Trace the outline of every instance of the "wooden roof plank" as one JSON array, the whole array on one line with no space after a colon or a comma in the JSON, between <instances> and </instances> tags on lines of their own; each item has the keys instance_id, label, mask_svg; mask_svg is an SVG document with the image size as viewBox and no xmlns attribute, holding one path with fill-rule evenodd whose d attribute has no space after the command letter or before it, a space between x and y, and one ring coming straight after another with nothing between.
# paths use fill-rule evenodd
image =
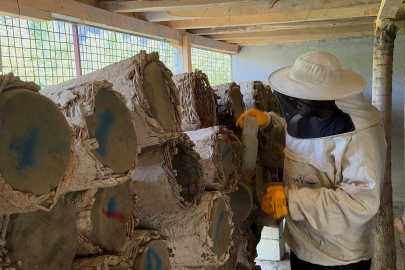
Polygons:
<instances>
[{"instance_id":1,"label":"wooden roof plank","mask_svg":"<svg viewBox=\"0 0 405 270\"><path fill-rule=\"evenodd\" d=\"M336 19L347 19L363 17L376 17L379 10L379 4L370 4L357 7L350 7L335 9L330 9L311 11L302 11L289 13L280 13L264 15L244 16L239 16L224 18L212 18L176 21L172 21L160 22L160 24L176 29L185 29L212 28L225 26L230 27L249 25L267 24L287 22L299 22L316 21Z\"/></svg>"},{"instance_id":2,"label":"wooden roof plank","mask_svg":"<svg viewBox=\"0 0 405 270\"><path fill-rule=\"evenodd\" d=\"M396 14L398 11L403 2L403 0L382 0L377 18L378 19L390 19L395 18Z\"/></svg>"},{"instance_id":3,"label":"wooden roof plank","mask_svg":"<svg viewBox=\"0 0 405 270\"><path fill-rule=\"evenodd\" d=\"M96 6L100 8L115 12L129 12L166 11L188 9L215 8L226 7L231 7L242 6L252 4L267 4L270 2L267 0L225 0L221 1L213 0L159 0L155 1L109 1L97 2Z\"/></svg>"}]
</instances>

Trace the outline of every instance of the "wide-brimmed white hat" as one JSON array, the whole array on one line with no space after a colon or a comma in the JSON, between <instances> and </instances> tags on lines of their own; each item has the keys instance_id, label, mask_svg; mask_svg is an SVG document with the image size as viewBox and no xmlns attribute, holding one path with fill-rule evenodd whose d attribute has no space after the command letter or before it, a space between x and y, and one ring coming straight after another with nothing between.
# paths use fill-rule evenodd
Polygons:
<instances>
[{"instance_id":1,"label":"wide-brimmed white hat","mask_svg":"<svg viewBox=\"0 0 405 270\"><path fill-rule=\"evenodd\" d=\"M336 100L356 95L363 91L366 86L366 80L359 74L350 70L341 68L339 60L332 54L322 51L314 51L302 55L298 57L294 65L282 68L272 73L268 79L270 85L274 90L289 96L299 98L313 100Z\"/></svg>"}]
</instances>

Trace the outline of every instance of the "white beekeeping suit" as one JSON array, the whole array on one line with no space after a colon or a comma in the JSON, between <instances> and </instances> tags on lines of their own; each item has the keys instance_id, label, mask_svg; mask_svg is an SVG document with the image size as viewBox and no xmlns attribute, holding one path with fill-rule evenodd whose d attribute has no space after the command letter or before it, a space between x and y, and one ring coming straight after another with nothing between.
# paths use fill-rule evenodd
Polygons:
<instances>
[{"instance_id":1,"label":"white beekeeping suit","mask_svg":"<svg viewBox=\"0 0 405 270\"><path fill-rule=\"evenodd\" d=\"M373 250L371 242L373 229L372 217L378 212L384 173L386 145L379 111L365 100L362 92L366 85L365 79L360 75L350 70L342 69L337 58L327 52L312 52L300 56L292 67L288 67L278 70L270 75L269 82L278 97L285 119L270 111L268 126L261 131L267 135L269 140L285 135L285 153L283 181L289 210L286 220L285 239L290 248L301 260L325 266L343 265L371 259ZM328 115L327 120L322 119L322 115Z\"/></svg>"}]
</instances>

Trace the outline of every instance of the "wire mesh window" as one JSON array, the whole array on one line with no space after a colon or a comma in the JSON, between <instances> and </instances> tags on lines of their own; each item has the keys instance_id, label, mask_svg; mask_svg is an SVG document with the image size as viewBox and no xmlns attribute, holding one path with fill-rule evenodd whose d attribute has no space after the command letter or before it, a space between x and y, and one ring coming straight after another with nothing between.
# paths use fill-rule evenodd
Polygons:
<instances>
[{"instance_id":1,"label":"wire mesh window","mask_svg":"<svg viewBox=\"0 0 405 270\"><path fill-rule=\"evenodd\" d=\"M144 38L127 34L85 26L79 26L78 28L80 51L82 66L82 70L83 74L91 72L135 55L141 50L145 50L149 53L155 51L159 52L159 59L171 70L173 66L173 56L172 49L168 43Z\"/></svg>"},{"instance_id":2,"label":"wire mesh window","mask_svg":"<svg viewBox=\"0 0 405 270\"><path fill-rule=\"evenodd\" d=\"M218 53L200 49L191 48L192 62L192 70L197 69L201 70L206 73L209 79L211 85L215 85L227 83L231 82L231 70L230 55L226 54Z\"/></svg>"},{"instance_id":3,"label":"wire mesh window","mask_svg":"<svg viewBox=\"0 0 405 270\"><path fill-rule=\"evenodd\" d=\"M34 22L21 19L4 16L0 16L0 38L2 54L3 75L11 72L19 76L24 80L33 81L43 87L53 85L76 77L74 51L72 29L71 24L57 21L45 22Z\"/></svg>"}]
</instances>

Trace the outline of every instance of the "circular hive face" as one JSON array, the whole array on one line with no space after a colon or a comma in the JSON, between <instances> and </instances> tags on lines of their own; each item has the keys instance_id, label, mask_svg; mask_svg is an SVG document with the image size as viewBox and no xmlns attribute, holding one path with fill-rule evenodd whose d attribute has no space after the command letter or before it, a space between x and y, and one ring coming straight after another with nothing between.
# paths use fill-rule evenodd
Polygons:
<instances>
[{"instance_id":1,"label":"circular hive face","mask_svg":"<svg viewBox=\"0 0 405 270\"><path fill-rule=\"evenodd\" d=\"M230 182L231 175L234 171L233 158L233 152L232 143L230 139L227 135L223 134L222 133L222 138L218 140L217 141L217 151L221 159L217 161L217 166L219 169L220 173L224 175L225 177L225 182L228 183Z\"/></svg>"},{"instance_id":2,"label":"circular hive face","mask_svg":"<svg viewBox=\"0 0 405 270\"><path fill-rule=\"evenodd\" d=\"M250 190L248 185L244 184L243 182L239 182L237 185L239 189L235 191L228 194L227 195L229 196L230 200L230 205L233 212L234 213L233 218L233 223L237 223L241 222L246 219L249 215L253 206L253 199L251 190Z\"/></svg>"},{"instance_id":3,"label":"circular hive face","mask_svg":"<svg viewBox=\"0 0 405 270\"><path fill-rule=\"evenodd\" d=\"M75 214L73 208L69 205L64 204L63 200L59 200L58 202L50 212L42 211L41 210L28 213L11 215L6 238L6 247L10 254L11 261L14 262L21 260L23 264L17 268L22 270L45 269L49 269L68 270L75 256L77 232Z\"/></svg>"},{"instance_id":4,"label":"circular hive face","mask_svg":"<svg viewBox=\"0 0 405 270\"><path fill-rule=\"evenodd\" d=\"M156 270L167 270L171 269L170 267L169 254L166 245L163 241L159 240L153 240L146 243L147 248L146 252L138 255L134 261L133 270L147 270L151 269Z\"/></svg>"},{"instance_id":5,"label":"circular hive face","mask_svg":"<svg viewBox=\"0 0 405 270\"><path fill-rule=\"evenodd\" d=\"M145 66L143 76L143 90L150 108L153 118L157 120L165 131L174 131L176 128L175 111L168 92L167 87L166 81L158 65L154 62L150 62Z\"/></svg>"},{"instance_id":6,"label":"circular hive face","mask_svg":"<svg viewBox=\"0 0 405 270\"><path fill-rule=\"evenodd\" d=\"M11 187L16 190L37 195L45 194L56 188L61 181L68 167L71 156L71 137L70 128L65 118L58 107L48 98L37 93L24 89L8 90L0 94L0 174Z\"/></svg>"},{"instance_id":7,"label":"circular hive face","mask_svg":"<svg viewBox=\"0 0 405 270\"><path fill-rule=\"evenodd\" d=\"M112 251L116 251L123 245L126 235L126 231L125 224L129 221L132 210L132 196L130 192L129 184L125 183L115 187L99 189L95 195L95 202L91 211L91 220L93 224L93 228L89 236L91 241L105 250Z\"/></svg>"},{"instance_id":8,"label":"circular hive face","mask_svg":"<svg viewBox=\"0 0 405 270\"><path fill-rule=\"evenodd\" d=\"M210 216L210 222L211 226L209 229L209 237L212 239L213 243L212 251L219 257L223 255L227 250L229 243L231 237L230 230L231 229L229 224L228 213L224 199L219 198L214 201Z\"/></svg>"},{"instance_id":9,"label":"circular hive face","mask_svg":"<svg viewBox=\"0 0 405 270\"><path fill-rule=\"evenodd\" d=\"M198 160L194 159L190 152L195 150L188 148L185 144L180 143L175 146L178 150L177 154L173 156L172 161L172 168L178 172L176 177L177 183L181 186L182 190L180 193L180 195L185 201L193 204L197 200L198 205L201 194L199 186L201 184L202 172L198 165Z\"/></svg>"},{"instance_id":10,"label":"circular hive face","mask_svg":"<svg viewBox=\"0 0 405 270\"><path fill-rule=\"evenodd\" d=\"M235 119L238 119L242 113L243 113L244 109L242 106L243 100L243 96L241 93L240 88L238 85L234 85L231 89L230 95L232 102L232 107L234 111L235 115Z\"/></svg>"},{"instance_id":11,"label":"circular hive face","mask_svg":"<svg viewBox=\"0 0 405 270\"><path fill-rule=\"evenodd\" d=\"M97 149L92 150L97 159L106 167L112 169L114 173L126 173L134 164L137 152L137 140L134 125L131 119L130 112L120 98L111 92L107 91L99 91L95 100L95 107L93 115L86 118L87 127L91 138L96 138L99 144Z\"/></svg>"}]
</instances>

